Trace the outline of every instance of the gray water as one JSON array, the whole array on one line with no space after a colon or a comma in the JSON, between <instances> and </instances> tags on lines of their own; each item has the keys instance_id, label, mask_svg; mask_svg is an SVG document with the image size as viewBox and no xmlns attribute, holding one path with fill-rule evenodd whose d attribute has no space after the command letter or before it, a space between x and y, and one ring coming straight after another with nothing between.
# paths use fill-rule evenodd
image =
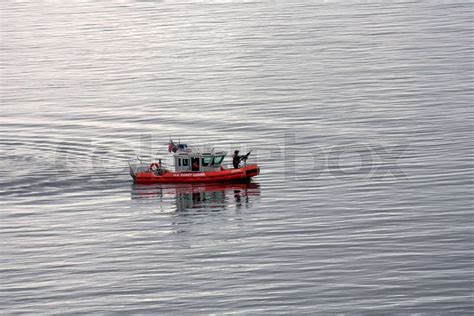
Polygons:
<instances>
[{"instance_id":1,"label":"gray water","mask_svg":"<svg viewBox=\"0 0 474 316\"><path fill-rule=\"evenodd\" d=\"M1 6L0 237L0 313L9 314L125 313L130 314L409 314L468 314L473 312L473 113L473 4L465 1L428 1L421 3L406 1L305 1L301 2L205 1L3 1ZM228 151L253 149L251 158L261 166L262 173L249 184L206 186L134 186L127 170L127 159L138 155L145 159L165 155L169 136L189 144L212 144Z\"/></svg>"}]
</instances>

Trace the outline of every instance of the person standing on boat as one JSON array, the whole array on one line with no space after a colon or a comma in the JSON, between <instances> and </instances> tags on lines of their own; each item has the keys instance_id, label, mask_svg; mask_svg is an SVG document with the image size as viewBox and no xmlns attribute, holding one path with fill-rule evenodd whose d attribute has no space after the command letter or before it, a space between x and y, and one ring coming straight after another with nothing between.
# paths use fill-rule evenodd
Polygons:
<instances>
[{"instance_id":1,"label":"person standing on boat","mask_svg":"<svg viewBox=\"0 0 474 316\"><path fill-rule=\"evenodd\" d=\"M243 157L239 155L239 150L235 150L234 153L233 157L232 155L233 161L233 167L236 169L240 168L239 167L240 162L242 158Z\"/></svg>"},{"instance_id":2,"label":"person standing on boat","mask_svg":"<svg viewBox=\"0 0 474 316\"><path fill-rule=\"evenodd\" d=\"M238 169L239 167L239 165L242 160L243 160L245 163L248 158L252 151L252 150L250 151L245 155L240 156L238 150L235 150L234 153L233 157L232 155L233 161L233 165L235 169Z\"/></svg>"}]
</instances>

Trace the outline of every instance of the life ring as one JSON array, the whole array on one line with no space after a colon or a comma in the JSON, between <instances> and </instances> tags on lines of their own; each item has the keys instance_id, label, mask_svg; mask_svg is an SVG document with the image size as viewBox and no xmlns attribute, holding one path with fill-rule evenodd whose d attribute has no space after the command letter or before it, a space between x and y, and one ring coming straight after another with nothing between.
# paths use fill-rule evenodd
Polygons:
<instances>
[{"instance_id":1,"label":"life ring","mask_svg":"<svg viewBox=\"0 0 474 316\"><path fill-rule=\"evenodd\" d=\"M161 170L161 167L159 163L151 163L149 167L149 169L151 172L155 172L159 170L160 168Z\"/></svg>"}]
</instances>

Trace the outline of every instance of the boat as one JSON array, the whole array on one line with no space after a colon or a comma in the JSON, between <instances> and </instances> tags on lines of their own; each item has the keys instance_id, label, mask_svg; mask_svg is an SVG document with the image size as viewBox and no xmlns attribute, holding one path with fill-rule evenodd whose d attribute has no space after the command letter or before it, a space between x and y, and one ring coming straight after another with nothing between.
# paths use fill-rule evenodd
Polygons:
<instances>
[{"instance_id":1,"label":"boat","mask_svg":"<svg viewBox=\"0 0 474 316\"><path fill-rule=\"evenodd\" d=\"M137 162L129 162L130 174L136 184L182 183L219 183L247 181L256 176L260 173L260 167L256 164L247 164L247 159L251 152L246 155L240 156L240 162L237 168L231 168L224 165L223 162L227 154L225 151L219 150L208 147L189 147L185 144L180 143L176 144L171 140L168 146L168 151L172 156L174 167L173 171L165 167L161 159L149 163L145 163L137 156Z\"/></svg>"}]
</instances>

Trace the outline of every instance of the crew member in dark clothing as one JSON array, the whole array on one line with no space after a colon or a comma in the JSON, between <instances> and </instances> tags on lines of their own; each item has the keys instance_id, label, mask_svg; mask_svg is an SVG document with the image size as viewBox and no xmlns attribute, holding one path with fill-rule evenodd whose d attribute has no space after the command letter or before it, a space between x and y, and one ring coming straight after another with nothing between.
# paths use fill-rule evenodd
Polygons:
<instances>
[{"instance_id":1,"label":"crew member in dark clothing","mask_svg":"<svg viewBox=\"0 0 474 316\"><path fill-rule=\"evenodd\" d=\"M237 150L235 150L234 153L233 157L232 155L233 161L233 165L235 169L239 168L239 164L242 158L243 157L239 155L239 151Z\"/></svg>"}]
</instances>

